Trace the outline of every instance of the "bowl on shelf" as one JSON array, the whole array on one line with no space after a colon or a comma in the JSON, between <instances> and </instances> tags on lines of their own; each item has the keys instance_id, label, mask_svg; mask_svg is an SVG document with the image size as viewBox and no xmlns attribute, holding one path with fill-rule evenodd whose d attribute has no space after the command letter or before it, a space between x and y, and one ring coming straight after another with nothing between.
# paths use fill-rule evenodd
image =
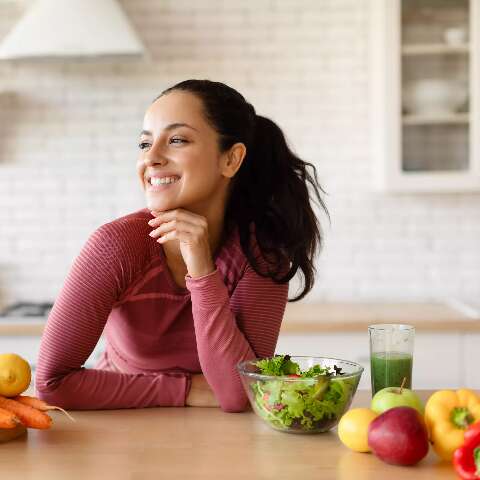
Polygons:
<instances>
[{"instance_id":1,"label":"bowl on shelf","mask_svg":"<svg viewBox=\"0 0 480 480\"><path fill-rule=\"evenodd\" d=\"M403 106L409 114L422 115L448 115L456 112L466 103L468 96L468 92L466 84L460 80L456 80L433 78L428 79L423 79L407 83L403 89Z\"/></svg>"},{"instance_id":2,"label":"bowl on shelf","mask_svg":"<svg viewBox=\"0 0 480 480\"><path fill-rule=\"evenodd\" d=\"M342 416L350 406L358 386L364 368L357 363L345 360L325 357L307 356L290 356L290 360L296 363L300 368L302 373L317 365L332 373L306 377L295 375L267 375L260 373L261 369L256 364L261 358L240 362L237 366L243 386L246 392L253 410L269 426L276 430L291 433L318 433L325 432L336 426Z\"/></svg>"}]
</instances>

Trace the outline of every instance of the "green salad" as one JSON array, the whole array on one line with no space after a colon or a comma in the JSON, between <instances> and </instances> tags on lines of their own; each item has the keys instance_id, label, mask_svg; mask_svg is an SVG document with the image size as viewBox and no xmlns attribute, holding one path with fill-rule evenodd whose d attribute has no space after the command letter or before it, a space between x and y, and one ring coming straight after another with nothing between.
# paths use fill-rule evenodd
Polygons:
<instances>
[{"instance_id":1,"label":"green salad","mask_svg":"<svg viewBox=\"0 0 480 480\"><path fill-rule=\"evenodd\" d=\"M317 431L325 431L333 427L349 406L359 378L342 378L345 374L335 365L331 368L315 365L302 372L298 364L292 361L290 355L276 355L273 357L260 360L254 363L262 375L304 378L304 381L291 381L287 379L259 380L251 384L257 412L275 428L282 430Z\"/></svg>"}]
</instances>

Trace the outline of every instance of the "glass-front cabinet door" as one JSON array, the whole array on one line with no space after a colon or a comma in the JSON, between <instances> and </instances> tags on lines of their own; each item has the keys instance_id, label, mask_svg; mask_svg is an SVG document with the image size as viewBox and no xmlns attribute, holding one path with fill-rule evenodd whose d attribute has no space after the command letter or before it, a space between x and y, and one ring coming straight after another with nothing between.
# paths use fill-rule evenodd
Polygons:
<instances>
[{"instance_id":1,"label":"glass-front cabinet door","mask_svg":"<svg viewBox=\"0 0 480 480\"><path fill-rule=\"evenodd\" d=\"M375 185L386 191L480 191L479 70L480 61L479 28L480 0L371 0L371 67L372 143L375 160Z\"/></svg>"}]
</instances>

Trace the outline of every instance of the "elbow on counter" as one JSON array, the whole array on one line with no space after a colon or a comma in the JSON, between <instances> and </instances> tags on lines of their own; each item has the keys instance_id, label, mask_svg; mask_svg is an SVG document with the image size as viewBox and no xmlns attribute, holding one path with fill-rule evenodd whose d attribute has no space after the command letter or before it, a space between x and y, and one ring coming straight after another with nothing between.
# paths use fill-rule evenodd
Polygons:
<instances>
[{"instance_id":1,"label":"elbow on counter","mask_svg":"<svg viewBox=\"0 0 480 480\"><path fill-rule=\"evenodd\" d=\"M65 405L64 398L61 393L59 388L61 383L61 379L55 378L50 379L39 375L37 370L35 377L35 383L34 388L35 396L41 400L45 401L51 405L55 405L64 408L68 408L68 405Z\"/></svg>"},{"instance_id":2,"label":"elbow on counter","mask_svg":"<svg viewBox=\"0 0 480 480\"><path fill-rule=\"evenodd\" d=\"M45 402L50 405L54 405L66 409L71 407L66 404L64 397L54 390L50 389L45 390L35 387L35 396L39 399Z\"/></svg>"},{"instance_id":3,"label":"elbow on counter","mask_svg":"<svg viewBox=\"0 0 480 480\"><path fill-rule=\"evenodd\" d=\"M36 387L35 390L35 396L39 399L49 404L54 404L58 406L62 406L56 397L54 391L40 389Z\"/></svg>"}]
</instances>

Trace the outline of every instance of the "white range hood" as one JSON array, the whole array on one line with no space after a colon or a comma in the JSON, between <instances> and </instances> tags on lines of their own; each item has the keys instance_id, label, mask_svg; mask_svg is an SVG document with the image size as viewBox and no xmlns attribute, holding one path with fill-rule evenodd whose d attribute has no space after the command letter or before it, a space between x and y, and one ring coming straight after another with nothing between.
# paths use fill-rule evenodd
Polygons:
<instances>
[{"instance_id":1,"label":"white range hood","mask_svg":"<svg viewBox=\"0 0 480 480\"><path fill-rule=\"evenodd\" d=\"M83 56L146 56L145 48L135 32L123 10L115 0L36 0L23 17L6 36L0 46L0 60L43 58L59 58Z\"/></svg>"}]
</instances>

